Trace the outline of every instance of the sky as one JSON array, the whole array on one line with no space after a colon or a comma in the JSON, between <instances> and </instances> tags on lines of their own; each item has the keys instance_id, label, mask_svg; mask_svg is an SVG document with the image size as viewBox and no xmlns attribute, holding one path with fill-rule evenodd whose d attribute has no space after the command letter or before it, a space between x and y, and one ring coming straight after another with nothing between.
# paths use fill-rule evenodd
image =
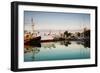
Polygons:
<instances>
[{"instance_id":1,"label":"sky","mask_svg":"<svg viewBox=\"0 0 100 73\"><path fill-rule=\"evenodd\" d=\"M24 11L24 22L25 28L30 29L30 27L27 27L32 25L32 18L35 25L34 28L35 26L35 30L68 30L72 31L79 30L83 30L84 27L89 28L90 28L90 14L80 13L69 13L55 12L47 12L33 11Z\"/></svg>"}]
</instances>

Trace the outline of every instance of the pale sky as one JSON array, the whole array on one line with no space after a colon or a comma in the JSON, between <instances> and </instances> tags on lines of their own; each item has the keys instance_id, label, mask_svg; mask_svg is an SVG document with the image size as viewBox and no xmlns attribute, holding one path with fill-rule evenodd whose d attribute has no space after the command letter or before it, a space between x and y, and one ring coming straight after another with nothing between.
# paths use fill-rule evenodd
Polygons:
<instances>
[{"instance_id":1,"label":"pale sky","mask_svg":"<svg viewBox=\"0 0 100 73\"><path fill-rule=\"evenodd\" d=\"M24 11L24 24L25 26L29 26L30 25L31 26L32 25L32 21L31 21L33 17L33 20L35 24L35 30L73 30L71 31L76 30L83 30L84 27L90 28L90 14L80 13L68 13L54 12L46 12L32 11ZM29 27L26 28L31 29Z\"/></svg>"}]
</instances>

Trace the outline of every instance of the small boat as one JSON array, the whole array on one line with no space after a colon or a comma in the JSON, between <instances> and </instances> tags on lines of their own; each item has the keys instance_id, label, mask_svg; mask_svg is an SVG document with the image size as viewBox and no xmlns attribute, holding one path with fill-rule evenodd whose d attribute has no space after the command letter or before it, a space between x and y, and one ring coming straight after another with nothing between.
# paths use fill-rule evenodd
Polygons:
<instances>
[{"instance_id":1,"label":"small boat","mask_svg":"<svg viewBox=\"0 0 100 73\"><path fill-rule=\"evenodd\" d=\"M24 44L27 45L31 45L40 46L41 44L40 45L41 36L37 36L39 37L34 37L30 39L24 40Z\"/></svg>"}]
</instances>

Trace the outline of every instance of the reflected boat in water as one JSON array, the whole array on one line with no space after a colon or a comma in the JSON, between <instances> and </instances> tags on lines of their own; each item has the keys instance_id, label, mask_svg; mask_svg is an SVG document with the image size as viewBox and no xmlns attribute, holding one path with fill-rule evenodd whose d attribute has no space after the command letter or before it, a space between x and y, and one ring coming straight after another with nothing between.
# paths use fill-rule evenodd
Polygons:
<instances>
[{"instance_id":1,"label":"reflected boat in water","mask_svg":"<svg viewBox=\"0 0 100 73\"><path fill-rule=\"evenodd\" d=\"M24 45L24 53L31 52L35 52L39 51L39 48L38 50L39 46L36 46Z\"/></svg>"},{"instance_id":2,"label":"reflected boat in water","mask_svg":"<svg viewBox=\"0 0 100 73\"><path fill-rule=\"evenodd\" d=\"M39 47L29 46L30 45L25 45L24 48L24 61L34 61L35 59L35 55L39 53L40 51Z\"/></svg>"}]
</instances>

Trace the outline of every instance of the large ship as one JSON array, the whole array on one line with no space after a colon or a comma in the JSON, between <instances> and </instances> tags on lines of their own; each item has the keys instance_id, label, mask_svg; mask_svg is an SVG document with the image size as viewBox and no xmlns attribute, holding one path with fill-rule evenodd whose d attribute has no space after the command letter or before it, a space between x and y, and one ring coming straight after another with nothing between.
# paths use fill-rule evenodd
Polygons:
<instances>
[{"instance_id":1,"label":"large ship","mask_svg":"<svg viewBox=\"0 0 100 73\"><path fill-rule=\"evenodd\" d=\"M24 44L27 45L36 45L40 46L41 36L38 35L38 33L36 33L34 29L34 25L33 18L31 19L32 25L31 24L32 30L32 32L26 31L24 33Z\"/></svg>"}]
</instances>

